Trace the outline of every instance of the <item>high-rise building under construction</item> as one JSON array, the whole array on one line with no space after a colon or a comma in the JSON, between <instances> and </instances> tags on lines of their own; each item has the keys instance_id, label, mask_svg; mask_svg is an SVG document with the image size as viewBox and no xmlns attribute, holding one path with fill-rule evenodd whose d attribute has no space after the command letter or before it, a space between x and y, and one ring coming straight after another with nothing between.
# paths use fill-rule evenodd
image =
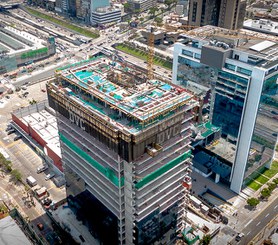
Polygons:
<instances>
[{"instance_id":1,"label":"high-rise building under construction","mask_svg":"<svg viewBox=\"0 0 278 245\"><path fill-rule=\"evenodd\" d=\"M161 239L172 240L175 236L177 230L182 229L185 216L185 194L191 184L190 174L191 170L191 140L190 121L194 116L194 108L197 104L192 95L184 89L157 79L149 80L139 71L133 67L129 67L104 57L100 57L57 70L54 78L48 82L47 89L50 106L57 112L58 126L61 144L63 166L67 183L67 195L70 206L76 211L76 215L86 223L92 235L104 244L151 244Z\"/></svg>"}]
</instances>

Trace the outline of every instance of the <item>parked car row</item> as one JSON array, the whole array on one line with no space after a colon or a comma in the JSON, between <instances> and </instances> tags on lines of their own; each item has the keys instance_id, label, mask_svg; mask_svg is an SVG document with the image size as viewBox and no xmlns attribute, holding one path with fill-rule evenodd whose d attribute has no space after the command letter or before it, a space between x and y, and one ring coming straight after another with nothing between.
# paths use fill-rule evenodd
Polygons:
<instances>
[{"instance_id":1,"label":"parked car row","mask_svg":"<svg viewBox=\"0 0 278 245\"><path fill-rule=\"evenodd\" d=\"M16 133L16 130L12 127L13 126L9 124L6 129L7 135L12 135L10 134ZM16 141L22 138L22 135L16 135L14 139L14 141Z\"/></svg>"}]
</instances>

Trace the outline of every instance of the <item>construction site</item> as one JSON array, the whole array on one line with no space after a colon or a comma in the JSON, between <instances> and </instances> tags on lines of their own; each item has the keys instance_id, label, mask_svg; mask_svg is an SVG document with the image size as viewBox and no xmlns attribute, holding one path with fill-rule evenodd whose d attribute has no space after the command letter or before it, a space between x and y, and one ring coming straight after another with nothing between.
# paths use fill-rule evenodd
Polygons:
<instances>
[{"instance_id":1,"label":"construction site","mask_svg":"<svg viewBox=\"0 0 278 245\"><path fill-rule=\"evenodd\" d=\"M58 69L54 78L49 81L47 85L49 104L57 113L58 129L61 143L63 167L68 186L67 191L70 205L76 210L82 206L83 211L93 207L99 211L97 217L91 219L89 227L95 227L94 231L101 241L122 244L132 244L135 238L141 244L161 238L158 231L169 234L163 238L170 240L177 229L183 229L184 215L184 202L185 194L190 187L191 157L191 135L190 122L195 116L195 111L199 104L194 98L193 94L178 86L156 78L150 69L143 72L138 68L117 61L115 57L98 56L88 60ZM108 239L103 232L109 227L111 235Z\"/></svg>"}]
</instances>

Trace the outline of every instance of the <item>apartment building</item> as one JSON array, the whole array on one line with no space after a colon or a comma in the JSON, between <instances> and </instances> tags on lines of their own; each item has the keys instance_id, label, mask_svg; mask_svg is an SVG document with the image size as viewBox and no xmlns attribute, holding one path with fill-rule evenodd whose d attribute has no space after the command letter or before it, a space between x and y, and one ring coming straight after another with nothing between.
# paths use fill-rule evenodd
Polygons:
<instances>
[{"instance_id":1,"label":"apartment building","mask_svg":"<svg viewBox=\"0 0 278 245\"><path fill-rule=\"evenodd\" d=\"M190 0L189 3L188 21L190 26L201 26L210 25L217 26L229 29L238 29L242 28L245 15L246 3L245 1L237 0Z\"/></svg>"},{"instance_id":2,"label":"apartment building","mask_svg":"<svg viewBox=\"0 0 278 245\"><path fill-rule=\"evenodd\" d=\"M182 228L185 216L185 195L191 185L190 173L191 169L191 138L190 121L194 116L193 109L199 104L193 99L193 95L181 87L158 80L147 80L144 72L106 57L99 56L90 60L71 65L57 70L54 78L49 81L47 85L49 104L56 112L61 145L63 167L67 183L66 188L69 204L76 214L88 227L91 233L95 237L103 244L152 244L156 241L162 241L167 243L175 239L176 232Z\"/></svg>"},{"instance_id":3,"label":"apartment building","mask_svg":"<svg viewBox=\"0 0 278 245\"><path fill-rule=\"evenodd\" d=\"M232 144L231 150L228 154L224 145L220 151L223 158L230 159L232 166L232 170L229 177L231 189L238 193L247 182L254 171L264 166L269 167L273 156L274 148L277 138L277 119L273 113L277 113L277 88L278 68L277 49L278 45L276 41L266 40L263 35L260 39L233 34L224 29L208 26L195 30L195 35L183 36L188 41L183 44L176 43L174 49L173 74L173 84L181 84L185 86L189 83L211 87L213 91L211 107L213 125L221 127L222 131L222 137L228 142ZM266 115L258 112L260 107L273 112ZM267 120L267 124L261 123Z\"/></svg>"}]
</instances>

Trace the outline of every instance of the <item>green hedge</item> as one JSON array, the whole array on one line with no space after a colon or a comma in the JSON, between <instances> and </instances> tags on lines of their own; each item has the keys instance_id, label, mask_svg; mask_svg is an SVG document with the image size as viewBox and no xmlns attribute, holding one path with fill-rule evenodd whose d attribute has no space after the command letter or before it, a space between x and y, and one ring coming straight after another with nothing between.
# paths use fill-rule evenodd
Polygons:
<instances>
[{"instance_id":1,"label":"green hedge","mask_svg":"<svg viewBox=\"0 0 278 245\"><path fill-rule=\"evenodd\" d=\"M129 47L129 46L124 44L120 44L116 46L115 47L115 48L129 54L139 58L147 61L148 55L147 53L141 50ZM154 59L154 64L160 66L161 66L167 69L172 70L172 62L170 62L155 56Z\"/></svg>"},{"instance_id":2,"label":"green hedge","mask_svg":"<svg viewBox=\"0 0 278 245\"><path fill-rule=\"evenodd\" d=\"M53 17L46 14L40 12L36 10L26 7L25 8L29 13L38 17L54 23L59 25L76 32L88 37L92 38L96 38L99 37L99 34L92 32L91 31L78 26L73 24L67 23L67 22Z\"/></svg>"}]
</instances>

